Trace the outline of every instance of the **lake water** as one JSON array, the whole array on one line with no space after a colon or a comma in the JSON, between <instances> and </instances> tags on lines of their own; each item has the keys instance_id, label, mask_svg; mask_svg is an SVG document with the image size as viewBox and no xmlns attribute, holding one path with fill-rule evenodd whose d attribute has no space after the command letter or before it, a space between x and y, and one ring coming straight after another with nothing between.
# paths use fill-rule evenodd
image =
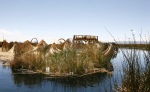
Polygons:
<instances>
[{"instance_id":1,"label":"lake water","mask_svg":"<svg viewBox=\"0 0 150 92\"><path fill-rule=\"evenodd\" d=\"M106 74L106 73L95 75L97 76L91 76L88 78L84 78L73 80L66 81L60 80L54 80L48 79L47 80L46 75L34 74L14 74L11 69L10 67L4 67L2 66L2 62L0 62L0 92L102 92L106 91L109 92L113 91L114 87L113 83L116 82L120 85L121 85L121 78L122 80L121 74L123 74L122 68L123 58L122 53L120 50L115 58L111 60L114 68L114 72L112 76ZM127 50L126 48L125 50Z\"/></svg>"}]
</instances>

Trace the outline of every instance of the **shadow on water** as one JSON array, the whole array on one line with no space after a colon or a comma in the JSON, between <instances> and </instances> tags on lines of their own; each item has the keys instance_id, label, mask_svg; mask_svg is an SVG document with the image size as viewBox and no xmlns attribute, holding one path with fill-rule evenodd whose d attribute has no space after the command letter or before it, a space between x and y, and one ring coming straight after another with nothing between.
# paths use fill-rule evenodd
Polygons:
<instances>
[{"instance_id":1,"label":"shadow on water","mask_svg":"<svg viewBox=\"0 0 150 92\"><path fill-rule=\"evenodd\" d=\"M47 75L39 74L12 74L13 80L16 85L19 86L23 84L29 87L36 85L42 86L43 81L44 82L48 82L48 81L52 83L56 83L69 86L72 87L82 87L91 86L91 87L98 83L101 83L102 82L108 77L106 73L96 73L98 74L91 75L80 77L76 77L60 78L47 78Z\"/></svg>"},{"instance_id":2,"label":"shadow on water","mask_svg":"<svg viewBox=\"0 0 150 92\"><path fill-rule=\"evenodd\" d=\"M112 87L108 84L111 84L107 81L112 78L105 73L98 73L98 74L81 77L75 78L56 78L50 79L52 78L46 78L46 75L38 74L12 74L13 81L16 86L18 87L31 88L31 89L36 88L43 88L44 86L44 90L49 91L47 90L52 90L48 92L77 92L77 91L80 92L91 92L93 90L98 91L102 90L100 91L106 91L110 92L112 91ZM39 90L43 91L43 89L39 89Z\"/></svg>"},{"instance_id":3,"label":"shadow on water","mask_svg":"<svg viewBox=\"0 0 150 92\"><path fill-rule=\"evenodd\" d=\"M100 83L106 79L107 75L106 73L97 73L97 74L80 77L78 77L72 78L74 77L66 78L52 79L46 79L49 80L52 82L56 82L59 83L73 87L82 87L91 86L91 87L98 83Z\"/></svg>"},{"instance_id":4,"label":"shadow on water","mask_svg":"<svg viewBox=\"0 0 150 92\"><path fill-rule=\"evenodd\" d=\"M16 84L18 86L24 85L28 87L38 86L42 86L42 81L44 81L43 75L39 74L12 74L13 80L15 85Z\"/></svg>"}]
</instances>

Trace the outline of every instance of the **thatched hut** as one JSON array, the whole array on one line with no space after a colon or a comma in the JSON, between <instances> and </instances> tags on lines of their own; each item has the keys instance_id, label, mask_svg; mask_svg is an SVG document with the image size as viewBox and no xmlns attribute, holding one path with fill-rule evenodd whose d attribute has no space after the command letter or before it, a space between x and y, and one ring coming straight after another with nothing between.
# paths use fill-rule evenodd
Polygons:
<instances>
[{"instance_id":1,"label":"thatched hut","mask_svg":"<svg viewBox=\"0 0 150 92\"><path fill-rule=\"evenodd\" d=\"M35 48L30 41L26 40L28 41L26 41L23 43L17 43L14 49L15 53L16 54L20 55L26 52L31 51Z\"/></svg>"},{"instance_id":2,"label":"thatched hut","mask_svg":"<svg viewBox=\"0 0 150 92\"><path fill-rule=\"evenodd\" d=\"M65 50L71 47L71 42L68 38L64 43L63 50Z\"/></svg>"},{"instance_id":3,"label":"thatched hut","mask_svg":"<svg viewBox=\"0 0 150 92\"><path fill-rule=\"evenodd\" d=\"M15 52L14 56L14 60L11 65L12 68L20 68L25 67L26 69L28 65L29 67L30 62L31 64L30 59L33 59L30 53L32 53L33 49L35 48L30 41L26 40L28 41L26 41L23 43L17 43L14 48L14 54Z\"/></svg>"},{"instance_id":4,"label":"thatched hut","mask_svg":"<svg viewBox=\"0 0 150 92\"><path fill-rule=\"evenodd\" d=\"M2 52L7 52L9 49L9 44L5 39L2 44Z\"/></svg>"},{"instance_id":5,"label":"thatched hut","mask_svg":"<svg viewBox=\"0 0 150 92\"><path fill-rule=\"evenodd\" d=\"M43 40L41 40L37 45L35 50L40 51L42 50L47 46L49 45Z\"/></svg>"},{"instance_id":6,"label":"thatched hut","mask_svg":"<svg viewBox=\"0 0 150 92\"><path fill-rule=\"evenodd\" d=\"M11 53L15 53L15 48L16 44L15 43L11 49L10 48L8 52Z\"/></svg>"},{"instance_id":7,"label":"thatched hut","mask_svg":"<svg viewBox=\"0 0 150 92\"><path fill-rule=\"evenodd\" d=\"M71 47L71 43L72 43L70 39L65 40L65 39L62 38L58 40L60 43L61 44L55 44L56 46L59 50L63 50L67 49Z\"/></svg>"},{"instance_id":8,"label":"thatched hut","mask_svg":"<svg viewBox=\"0 0 150 92\"><path fill-rule=\"evenodd\" d=\"M52 54L60 52L61 50L57 48L56 44L54 43L53 43L50 48L49 51L50 54Z\"/></svg>"},{"instance_id":9,"label":"thatched hut","mask_svg":"<svg viewBox=\"0 0 150 92\"><path fill-rule=\"evenodd\" d=\"M10 42L9 45L9 50L16 44L14 43L18 43L16 42Z\"/></svg>"},{"instance_id":10,"label":"thatched hut","mask_svg":"<svg viewBox=\"0 0 150 92\"><path fill-rule=\"evenodd\" d=\"M55 45L58 49L63 50L64 45L65 43L56 44L55 42Z\"/></svg>"}]
</instances>

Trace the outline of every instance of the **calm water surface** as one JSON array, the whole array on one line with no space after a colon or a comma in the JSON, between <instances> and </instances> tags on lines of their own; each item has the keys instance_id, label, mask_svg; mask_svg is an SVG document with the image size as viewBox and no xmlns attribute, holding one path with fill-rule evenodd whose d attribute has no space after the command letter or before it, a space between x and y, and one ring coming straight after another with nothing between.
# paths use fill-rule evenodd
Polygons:
<instances>
[{"instance_id":1,"label":"calm water surface","mask_svg":"<svg viewBox=\"0 0 150 92\"><path fill-rule=\"evenodd\" d=\"M115 58L111 60L112 63L114 68L114 72L112 76L105 74L106 73L95 75L97 76L92 76L88 78L85 78L73 80L67 81L59 80L55 80L47 79L46 76L38 74L27 74L29 75L21 74L16 74L12 73L12 70L8 67L3 67L1 61L0 64L0 92L101 92L105 91L109 92L113 91L114 88L113 83L116 82L120 84L121 86L121 78L122 80L121 74L123 73L122 70L123 57L121 52L119 52Z\"/></svg>"}]
</instances>

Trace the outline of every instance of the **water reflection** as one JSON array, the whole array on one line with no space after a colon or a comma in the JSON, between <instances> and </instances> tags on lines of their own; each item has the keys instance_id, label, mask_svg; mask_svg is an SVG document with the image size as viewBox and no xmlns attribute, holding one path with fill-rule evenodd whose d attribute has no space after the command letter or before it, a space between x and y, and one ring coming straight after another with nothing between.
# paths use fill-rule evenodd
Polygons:
<instances>
[{"instance_id":1,"label":"water reflection","mask_svg":"<svg viewBox=\"0 0 150 92\"><path fill-rule=\"evenodd\" d=\"M97 74L85 76L84 77L80 77L74 78L76 77L72 78L74 77L64 78L49 78L45 75L39 74L12 74L13 80L15 84L19 86L23 84L24 85L28 86L33 85L33 86L38 84L39 86L41 85L42 87L42 83L46 81L48 82L49 81L53 83L59 83L65 85L67 85L71 87L80 87L93 86L98 83L99 83L103 82L106 78L107 77L108 77L106 73L97 73Z\"/></svg>"},{"instance_id":2,"label":"water reflection","mask_svg":"<svg viewBox=\"0 0 150 92\"><path fill-rule=\"evenodd\" d=\"M98 88L98 90L108 90L113 89L111 88L107 89L107 86L105 86L110 84L108 83L104 83L109 79L112 77L108 77L106 73L101 73L99 74L98 74L87 76L82 77L78 78L71 78L67 79L69 78L52 79L47 78L47 76L46 75L36 74L12 74L13 80L15 85L17 85L17 87L21 87L21 86L30 88L34 89L32 88L44 88L42 87L46 88L43 90L52 90L49 92L55 92L53 91L60 92L67 92L65 91L70 92L70 91L72 92L76 92L77 90L83 92L90 92L93 90L91 89L84 91L85 89L90 88Z\"/></svg>"},{"instance_id":3,"label":"water reflection","mask_svg":"<svg viewBox=\"0 0 150 92\"><path fill-rule=\"evenodd\" d=\"M18 86L24 85L28 87L31 87L37 85L35 86L39 85L37 86L42 86L42 81L44 81L43 76L39 74L12 74L13 80L15 85L16 84Z\"/></svg>"}]
</instances>

